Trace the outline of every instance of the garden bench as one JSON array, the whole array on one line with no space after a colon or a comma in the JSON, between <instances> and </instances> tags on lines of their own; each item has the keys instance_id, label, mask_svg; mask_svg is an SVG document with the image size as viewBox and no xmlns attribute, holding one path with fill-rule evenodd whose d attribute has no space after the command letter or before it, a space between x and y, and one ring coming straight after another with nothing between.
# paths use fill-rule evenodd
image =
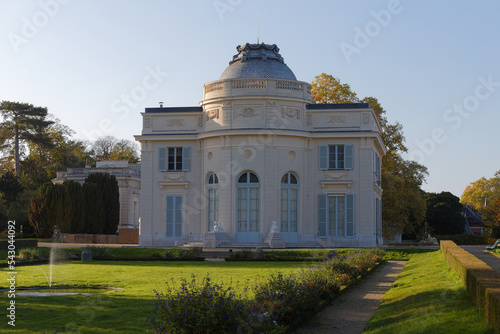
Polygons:
<instances>
[{"instance_id":1,"label":"garden bench","mask_svg":"<svg viewBox=\"0 0 500 334\"><path fill-rule=\"evenodd\" d=\"M485 249L490 250L494 250L498 245L500 242L500 238L499 240L498 238L492 246L486 246Z\"/></svg>"}]
</instances>

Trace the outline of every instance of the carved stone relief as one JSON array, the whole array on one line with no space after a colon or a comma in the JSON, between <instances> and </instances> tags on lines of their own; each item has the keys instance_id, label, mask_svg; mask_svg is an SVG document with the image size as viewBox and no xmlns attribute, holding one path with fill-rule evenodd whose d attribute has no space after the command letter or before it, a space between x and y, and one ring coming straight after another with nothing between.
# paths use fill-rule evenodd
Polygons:
<instances>
[{"instance_id":1,"label":"carved stone relief","mask_svg":"<svg viewBox=\"0 0 500 334\"><path fill-rule=\"evenodd\" d=\"M299 108L283 107L281 109L281 113L283 118L293 118L300 119L300 110Z\"/></svg>"},{"instance_id":2,"label":"carved stone relief","mask_svg":"<svg viewBox=\"0 0 500 334\"><path fill-rule=\"evenodd\" d=\"M237 117L250 118L257 117L261 115L261 112L259 107L239 107L237 108L236 109L235 116Z\"/></svg>"},{"instance_id":3,"label":"carved stone relief","mask_svg":"<svg viewBox=\"0 0 500 334\"><path fill-rule=\"evenodd\" d=\"M342 179L346 179L348 174L348 172L346 171L326 171L324 172L326 180L327 179L335 180Z\"/></svg>"},{"instance_id":4,"label":"carved stone relief","mask_svg":"<svg viewBox=\"0 0 500 334\"><path fill-rule=\"evenodd\" d=\"M362 120L364 125L365 124L370 124L371 122L371 117L369 113L363 113Z\"/></svg>"},{"instance_id":5,"label":"carved stone relief","mask_svg":"<svg viewBox=\"0 0 500 334\"><path fill-rule=\"evenodd\" d=\"M207 119L219 119L219 109L211 109L206 112L207 116Z\"/></svg>"},{"instance_id":6,"label":"carved stone relief","mask_svg":"<svg viewBox=\"0 0 500 334\"><path fill-rule=\"evenodd\" d=\"M167 127L175 127L184 126L184 120L182 119L172 119L167 121Z\"/></svg>"},{"instance_id":7,"label":"carved stone relief","mask_svg":"<svg viewBox=\"0 0 500 334\"><path fill-rule=\"evenodd\" d=\"M346 123L346 116L330 116L328 119L328 123L338 124L342 124Z\"/></svg>"},{"instance_id":8,"label":"carved stone relief","mask_svg":"<svg viewBox=\"0 0 500 334\"><path fill-rule=\"evenodd\" d=\"M144 118L144 127L146 128L150 128L151 126L151 118Z\"/></svg>"}]
</instances>

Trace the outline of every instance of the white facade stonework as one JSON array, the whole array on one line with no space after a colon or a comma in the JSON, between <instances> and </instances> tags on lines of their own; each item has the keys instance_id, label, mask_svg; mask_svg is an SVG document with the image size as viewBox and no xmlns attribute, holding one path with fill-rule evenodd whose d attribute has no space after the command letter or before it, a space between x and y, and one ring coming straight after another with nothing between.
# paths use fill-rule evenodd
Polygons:
<instances>
[{"instance_id":1,"label":"white facade stonework","mask_svg":"<svg viewBox=\"0 0 500 334\"><path fill-rule=\"evenodd\" d=\"M239 51L219 80L205 84L203 100L198 107L147 108L143 114L143 131L136 138L141 144L141 220L139 242L141 246L171 246L202 241L205 247L217 247L238 244L260 244L278 248L302 245L319 245L327 247L373 247L381 244L381 206L380 165L385 149L380 136L380 126L373 110L366 103L318 105L312 100L308 83L295 80L295 76L285 64L275 45L259 44L245 44Z\"/></svg>"}]
</instances>

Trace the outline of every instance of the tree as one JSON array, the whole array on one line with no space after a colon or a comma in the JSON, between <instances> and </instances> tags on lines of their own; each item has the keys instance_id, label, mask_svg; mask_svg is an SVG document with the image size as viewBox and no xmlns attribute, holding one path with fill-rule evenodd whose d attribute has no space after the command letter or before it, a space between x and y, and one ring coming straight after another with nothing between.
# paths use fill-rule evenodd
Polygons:
<instances>
[{"instance_id":1,"label":"tree","mask_svg":"<svg viewBox=\"0 0 500 334\"><path fill-rule=\"evenodd\" d=\"M413 161L408 161L403 159L398 155L393 154L383 163L382 178L382 186L383 190L382 203L382 212L383 234L385 238L390 239L394 238L394 233L402 233L414 236L418 235L422 226L426 211L426 203L422 196L422 192L420 188L426 173L425 167Z\"/></svg>"},{"instance_id":2,"label":"tree","mask_svg":"<svg viewBox=\"0 0 500 334\"><path fill-rule=\"evenodd\" d=\"M348 84L342 84L339 79L327 74L323 73L315 77L312 83L311 95L317 103L351 103L362 102L369 103L377 116L381 127L381 137L387 149L387 153L382 160L382 187L384 191L382 197L382 214L383 234L385 238L391 239L394 233L416 233L425 218L425 200L421 195L420 187L424 181L427 174L427 168L414 161L407 161L400 156L408 150L404 143L405 139L400 122L392 124L385 117L386 112L376 98L370 96L360 100L357 95Z\"/></svg>"},{"instance_id":3,"label":"tree","mask_svg":"<svg viewBox=\"0 0 500 334\"><path fill-rule=\"evenodd\" d=\"M139 161L139 157L136 143L128 140L119 140L114 146L110 155L110 159L117 160L128 160L129 163L136 163Z\"/></svg>"},{"instance_id":4,"label":"tree","mask_svg":"<svg viewBox=\"0 0 500 334\"><path fill-rule=\"evenodd\" d=\"M90 183L94 184L98 187L100 199L104 207L105 212L104 217L104 225L102 233L109 234L115 234L119 224L120 208L118 183L115 176L104 173L93 173L88 176L85 181L85 185Z\"/></svg>"},{"instance_id":5,"label":"tree","mask_svg":"<svg viewBox=\"0 0 500 334\"><path fill-rule=\"evenodd\" d=\"M98 185L94 183L85 182L82 188L84 197L85 205L85 219L84 232L91 234L100 234L104 232L105 220L105 209L101 194Z\"/></svg>"},{"instance_id":6,"label":"tree","mask_svg":"<svg viewBox=\"0 0 500 334\"><path fill-rule=\"evenodd\" d=\"M443 192L439 193L428 193L425 195L426 203L426 219L431 233L439 235L446 235L461 234L465 232L465 219L461 213L463 206L460 202L460 199L449 192Z\"/></svg>"},{"instance_id":7,"label":"tree","mask_svg":"<svg viewBox=\"0 0 500 334\"><path fill-rule=\"evenodd\" d=\"M7 205L9 205L15 201L20 193L24 190L20 182L18 177L17 177L10 171L3 174L0 178L0 194L6 202Z\"/></svg>"},{"instance_id":8,"label":"tree","mask_svg":"<svg viewBox=\"0 0 500 334\"><path fill-rule=\"evenodd\" d=\"M470 205L480 212L483 220L488 228L490 236L498 238L500 237L500 171L497 171L493 177L489 179L483 177L467 186L461 197L460 202L465 205Z\"/></svg>"},{"instance_id":9,"label":"tree","mask_svg":"<svg viewBox=\"0 0 500 334\"><path fill-rule=\"evenodd\" d=\"M71 140L70 137L74 132L66 126L60 123L59 119L49 117L53 123L44 130L43 135L50 139L52 143L51 150L41 145L33 143L28 144L29 154L21 163L21 170L23 173L37 177L37 183L40 184L48 181L55 177L58 170L65 170L68 168L84 167L85 161L89 154L85 149L86 147L83 142Z\"/></svg>"},{"instance_id":10,"label":"tree","mask_svg":"<svg viewBox=\"0 0 500 334\"><path fill-rule=\"evenodd\" d=\"M51 139L43 134L44 129L53 122L46 120L48 113L46 107L36 107L31 104L7 101L3 101L0 105L0 111L4 119L1 124L0 137L0 141L3 150L11 151L9 143L13 143L14 166L16 175L18 175L20 170L19 165L21 154L21 146L23 143L32 143L47 147L52 147Z\"/></svg>"},{"instance_id":11,"label":"tree","mask_svg":"<svg viewBox=\"0 0 500 334\"><path fill-rule=\"evenodd\" d=\"M72 208L69 196L66 188L62 185L55 185L51 183L46 183L40 187L39 191L31 200L29 208L29 215L30 225L32 225L38 237L52 237L56 226L61 232L66 233L70 232L72 216Z\"/></svg>"},{"instance_id":12,"label":"tree","mask_svg":"<svg viewBox=\"0 0 500 334\"><path fill-rule=\"evenodd\" d=\"M355 92L351 90L350 86L347 84L341 84L339 80L333 76L323 73L317 76L316 76L311 85L312 86L311 93L312 98L318 103L324 104L331 103L353 103L360 102Z\"/></svg>"},{"instance_id":13,"label":"tree","mask_svg":"<svg viewBox=\"0 0 500 334\"><path fill-rule=\"evenodd\" d=\"M71 204L73 214L71 222L71 233L83 233L85 228L85 212L86 208L85 203L85 199L82 185L80 183L73 181L64 181L63 185L65 186L68 192L69 197Z\"/></svg>"},{"instance_id":14,"label":"tree","mask_svg":"<svg viewBox=\"0 0 500 334\"><path fill-rule=\"evenodd\" d=\"M92 149L94 152L97 161L98 160L105 160L110 159L111 154L113 151L114 146L116 145L118 141L116 137L110 136L105 136L97 139L92 145Z\"/></svg>"}]
</instances>

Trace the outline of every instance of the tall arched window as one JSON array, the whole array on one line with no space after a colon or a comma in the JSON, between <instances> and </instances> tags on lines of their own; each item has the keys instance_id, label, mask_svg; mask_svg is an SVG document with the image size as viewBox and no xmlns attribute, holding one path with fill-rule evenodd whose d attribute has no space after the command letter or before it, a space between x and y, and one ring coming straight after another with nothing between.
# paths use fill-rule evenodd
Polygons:
<instances>
[{"instance_id":1,"label":"tall arched window","mask_svg":"<svg viewBox=\"0 0 500 334\"><path fill-rule=\"evenodd\" d=\"M215 222L218 221L218 178L215 173L211 173L208 177L207 182L207 225L208 231L213 231Z\"/></svg>"},{"instance_id":2,"label":"tall arched window","mask_svg":"<svg viewBox=\"0 0 500 334\"><path fill-rule=\"evenodd\" d=\"M237 230L241 235L240 241L251 241L256 236L250 232L258 232L260 223L260 182L258 176L252 172L243 172L237 179ZM248 238L245 237L244 233L250 233Z\"/></svg>"},{"instance_id":3,"label":"tall arched window","mask_svg":"<svg viewBox=\"0 0 500 334\"><path fill-rule=\"evenodd\" d=\"M281 231L285 239L290 239L286 242L293 242L294 234L287 235L286 233L298 233L298 195L299 185L297 176L294 173L288 172L281 178Z\"/></svg>"}]
</instances>

